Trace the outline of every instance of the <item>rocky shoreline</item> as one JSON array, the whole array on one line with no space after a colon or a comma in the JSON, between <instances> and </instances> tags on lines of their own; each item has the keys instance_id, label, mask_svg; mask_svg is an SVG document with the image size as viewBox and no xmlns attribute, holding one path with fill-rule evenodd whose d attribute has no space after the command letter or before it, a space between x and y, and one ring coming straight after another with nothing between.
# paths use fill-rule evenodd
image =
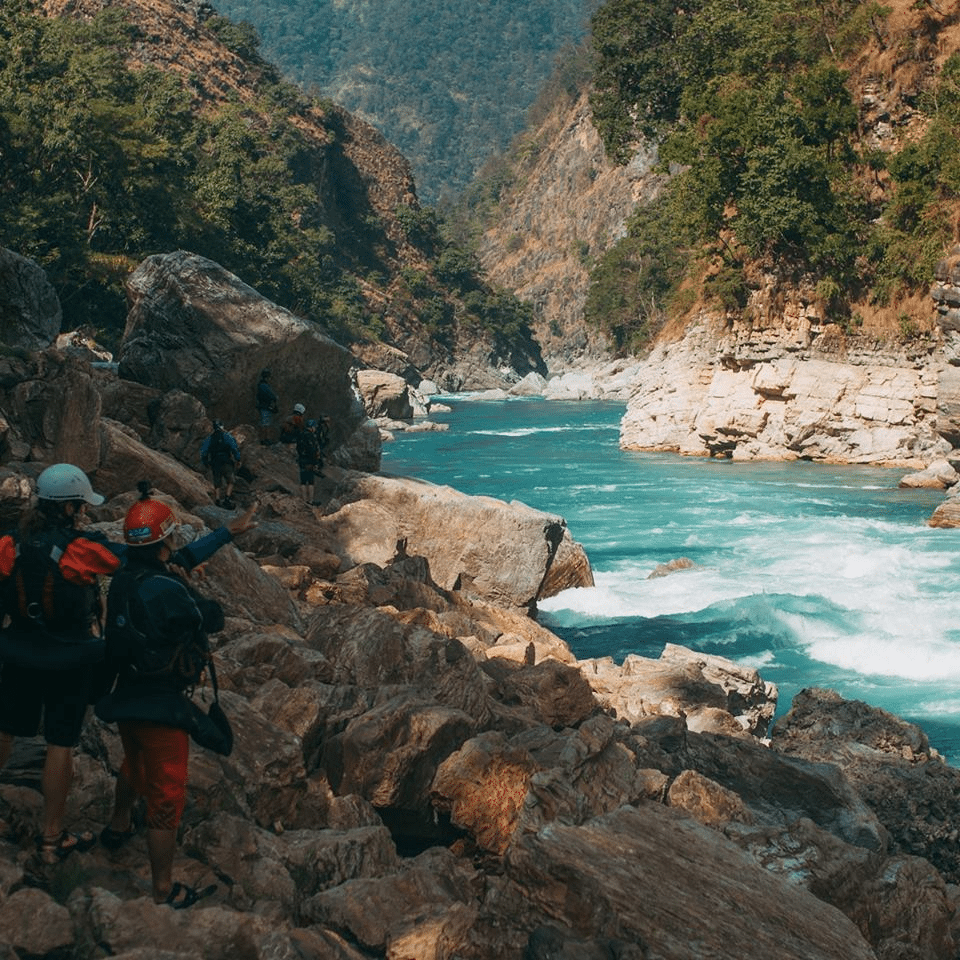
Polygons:
<instances>
[{"instance_id":1,"label":"rocky shoreline","mask_svg":"<svg viewBox=\"0 0 960 960\"><path fill-rule=\"evenodd\" d=\"M218 528L230 514L215 506L196 454L213 416L226 415L242 446L246 473L234 492L240 503L258 502L259 525L211 559L202 589L224 605L228 625L213 641L223 704L233 723L237 744L229 759L194 749L176 876L216 892L185 912L152 903L143 832L115 855L100 847L42 869L32 851L40 810L38 741L21 741L0 780L0 952L8 960L122 957L131 960L302 958L309 960L507 960L857 958L953 960L958 944L960 772L942 761L918 727L825 690L804 690L771 729L778 692L752 669L671 645L659 658L577 660L564 643L536 622L537 600L592 581L589 559L558 516L379 472L379 435L338 363L339 348L271 305L257 303L270 337L250 336L250 304L236 314L215 296L185 298L179 338L146 337L170 305L146 290L119 365L133 380L56 349L11 349L0 357L0 519L9 526L29 501L32 480L46 463L69 459L88 471L109 501L91 513L96 527L114 538L139 480L147 476L195 532ZM242 416L242 383L230 371L252 370L266 348L278 382L297 382L309 410L336 409L335 447L314 507L298 499L294 458L284 445L261 446ZM105 824L122 750L115 730L91 716L84 730L67 820L75 829ZM332 358L320 388L308 378L322 354ZM208 369L191 378L189 358L203 354Z\"/></svg>"}]
</instances>

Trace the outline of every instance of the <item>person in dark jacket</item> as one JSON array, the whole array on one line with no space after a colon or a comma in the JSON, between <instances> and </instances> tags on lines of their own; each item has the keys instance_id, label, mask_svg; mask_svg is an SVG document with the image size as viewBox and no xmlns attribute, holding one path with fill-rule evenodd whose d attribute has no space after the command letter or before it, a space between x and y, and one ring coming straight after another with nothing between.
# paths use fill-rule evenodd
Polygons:
<instances>
[{"instance_id":1,"label":"person in dark jacket","mask_svg":"<svg viewBox=\"0 0 960 960\"><path fill-rule=\"evenodd\" d=\"M315 475L322 467L322 455L316 431L317 422L313 419L306 421L303 431L296 440L296 449L299 472L299 477L301 494L306 502L316 505L314 498L314 491Z\"/></svg>"},{"instance_id":2,"label":"person in dark jacket","mask_svg":"<svg viewBox=\"0 0 960 960\"><path fill-rule=\"evenodd\" d=\"M271 372L269 368L264 368L261 372L260 378L256 390L256 404L259 420L259 440L262 445L271 445L274 441L272 434L273 417L278 408L278 398L270 384Z\"/></svg>"},{"instance_id":3,"label":"person in dark jacket","mask_svg":"<svg viewBox=\"0 0 960 960\"><path fill-rule=\"evenodd\" d=\"M73 464L59 463L46 468L37 478L37 505L16 530L0 537L0 732L0 768L9 760L15 738L35 736L42 725L46 748L41 782L43 797L42 829L36 841L40 860L49 865L75 851L90 848L96 839L89 831L77 835L62 829L66 804L73 778L73 750L78 744L96 668L104 654L98 577L115 573L121 564L122 547L93 532L84 533L80 526L89 505L101 505L105 499L94 491L85 473ZM33 579L41 580L34 592Z\"/></svg>"},{"instance_id":4,"label":"person in dark jacket","mask_svg":"<svg viewBox=\"0 0 960 960\"><path fill-rule=\"evenodd\" d=\"M190 734L195 714L187 693L199 682L209 659L207 636L223 627L223 612L218 603L200 596L171 566L189 568L195 558L189 547L175 552L176 520L170 508L143 491L144 496L129 509L124 522L124 538L129 550L125 568L113 578L108 596L106 626L108 655L120 656L114 690L96 704L96 714L104 721L118 723L125 756L117 778L112 818L100 836L102 844L116 850L133 834L132 809L138 795L146 798L147 842L154 900L181 909L191 906L202 894L186 884L172 881L177 829L184 809ZM253 526L253 507L203 540L218 539L218 547ZM211 553L212 541L203 545L199 553Z\"/></svg>"}]
</instances>

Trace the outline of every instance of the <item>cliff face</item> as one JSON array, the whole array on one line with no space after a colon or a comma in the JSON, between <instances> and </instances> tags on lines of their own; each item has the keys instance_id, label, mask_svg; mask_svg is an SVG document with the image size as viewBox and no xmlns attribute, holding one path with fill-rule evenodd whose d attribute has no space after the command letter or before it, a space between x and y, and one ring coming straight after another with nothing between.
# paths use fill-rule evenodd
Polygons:
<instances>
[{"instance_id":1,"label":"cliff face","mask_svg":"<svg viewBox=\"0 0 960 960\"><path fill-rule=\"evenodd\" d=\"M840 329L799 307L785 312L770 326L743 323L725 324L705 314L689 325L679 341L659 344L642 364L621 427L621 446L627 449L652 449L747 459L802 459L922 467L947 454L951 445L939 431L948 429L940 406L955 402L946 344L933 340L910 346L873 344L847 340Z\"/></svg>"},{"instance_id":2,"label":"cliff face","mask_svg":"<svg viewBox=\"0 0 960 960\"><path fill-rule=\"evenodd\" d=\"M641 149L627 167L616 166L606 159L602 143L591 122L586 93L573 104L560 104L533 135L523 152L529 156L519 182L501 204L495 221L482 236L480 259L491 278L535 306L535 331L549 368L558 370L609 355L609 349L602 336L582 322L589 281L588 264L624 233L627 218L638 201L654 195L663 180L650 169L657 158L654 149Z\"/></svg>"}]
</instances>

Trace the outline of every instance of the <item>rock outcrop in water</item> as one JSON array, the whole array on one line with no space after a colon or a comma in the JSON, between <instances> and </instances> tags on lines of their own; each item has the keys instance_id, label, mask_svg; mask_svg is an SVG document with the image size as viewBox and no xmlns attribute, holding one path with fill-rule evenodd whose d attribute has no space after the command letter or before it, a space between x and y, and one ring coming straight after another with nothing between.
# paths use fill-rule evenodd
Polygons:
<instances>
[{"instance_id":1,"label":"rock outcrop in water","mask_svg":"<svg viewBox=\"0 0 960 960\"><path fill-rule=\"evenodd\" d=\"M20 741L0 783L0 955L13 959L112 956L150 960L290 957L344 960L555 960L559 958L863 958L943 960L957 956L959 772L942 762L918 728L825 691L805 691L771 730L777 692L753 670L671 646L657 659L577 661L565 644L531 618L538 599L591 580L589 563L560 517L374 472L331 466L319 487L319 508L300 501L292 453L282 446L260 447L252 423L229 424L242 443L246 471L235 496L259 502L259 525L210 560L204 590L224 605L228 622L214 642L223 703L233 722L237 745L228 759L194 749L176 877L217 891L185 913L152 904L143 833L114 855L101 847L42 869L32 856L39 815L40 741ZM95 526L114 537L145 472L197 532L223 524L228 514L211 504L209 482L194 469L209 411L187 382L159 386L133 382L52 350L0 359L0 514L8 525L29 502L31 478L52 460L76 459L110 500L92 512ZM91 717L84 730L67 821L98 830L107 819L122 748L115 730ZM356 449L343 426L337 444ZM222 322L244 322L226 309Z\"/></svg>"}]
</instances>

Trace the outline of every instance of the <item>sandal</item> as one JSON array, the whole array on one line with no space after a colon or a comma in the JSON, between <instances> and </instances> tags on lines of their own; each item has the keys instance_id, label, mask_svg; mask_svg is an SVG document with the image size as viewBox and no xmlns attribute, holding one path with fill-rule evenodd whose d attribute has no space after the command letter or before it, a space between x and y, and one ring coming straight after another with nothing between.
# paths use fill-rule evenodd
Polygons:
<instances>
[{"instance_id":1,"label":"sandal","mask_svg":"<svg viewBox=\"0 0 960 960\"><path fill-rule=\"evenodd\" d=\"M75 851L84 852L92 848L96 841L95 835L89 831L77 834L63 830L59 836L50 838L41 835L36 838L37 850L42 861L47 864L53 864L64 859Z\"/></svg>"},{"instance_id":2,"label":"sandal","mask_svg":"<svg viewBox=\"0 0 960 960\"><path fill-rule=\"evenodd\" d=\"M172 887L164 903L173 909L178 910L189 908L199 900L214 893L217 888L216 884L212 884L202 889L198 890L180 882L175 882Z\"/></svg>"},{"instance_id":3,"label":"sandal","mask_svg":"<svg viewBox=\"0 0 960 960\"><path fill-rule=\"evenodd\" d=\"M116 851L123 847L136 833L136 828L132 826L126 830L117 830L107 825L101 832L99 838L101 845L111 851Z\"/></svg>"}]
</instances>

